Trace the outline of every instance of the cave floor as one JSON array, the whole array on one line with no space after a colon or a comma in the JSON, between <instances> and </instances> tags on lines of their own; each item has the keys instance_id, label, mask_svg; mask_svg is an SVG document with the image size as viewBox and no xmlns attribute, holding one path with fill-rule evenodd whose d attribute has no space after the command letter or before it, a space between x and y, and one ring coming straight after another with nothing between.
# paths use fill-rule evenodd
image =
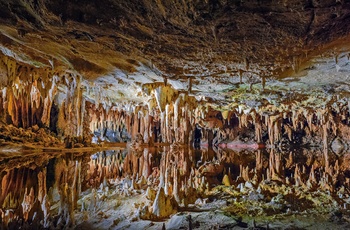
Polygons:
<instances>
[{"instance_id":1,"label":"cave floor","mask_svg":"<svg viewBox=\"0 0 350 230\"><path fill-rule=\"evenodd\" d=\"M204 206L193 208L185 208L166 219L154 221L140 219L138 215L138 210L135 205L148 202L145 196L138 193L127 198L123 196L113 196L105 197L101 202L101 206L92 212L76 213L77 226L73 229L162 229L164 223L165 229L261 229L350 229L350 211L343 211L341 217L337 215L336 210L332 213L318 213L313 210L309 210L301 213L296 212L292 214L283 213L271 215L260 215L236 214L225 211L230 206L226 199L218 197L213 201ZM190 227L189 216L191 216L191 228Z\"/></svg>"}]
</instances>

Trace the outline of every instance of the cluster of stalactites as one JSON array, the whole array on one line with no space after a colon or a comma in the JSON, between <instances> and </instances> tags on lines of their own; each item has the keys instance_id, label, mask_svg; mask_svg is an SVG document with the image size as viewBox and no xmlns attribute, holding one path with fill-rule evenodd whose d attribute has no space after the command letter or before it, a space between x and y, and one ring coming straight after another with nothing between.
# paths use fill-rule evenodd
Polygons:
<instances>
[{"instance_id":1,"label":"cluster of stalactites","mask_svg":"<svg viewBox=\"0 0 350 230\"><path fill-rule=\"evenodd\" d=\"M143 218L163 218L169 216L179 206L186 206L189 204L194 203L197 198L197 191L203 191L208 189L208 185L207 176L214 177L220 174L223 170L223 159L217 160L210 157L204 152L201 159L207 163L197 169L192 166L196 165L196 153L191 149L178 148L174 147L165 147L164 152L159 161L155 160L156 155L146 148L139 151L128 150L130 151L123 159L121 150L114 153L105 154L101 152L92 157L89 164L88 179L89 186L103 188L109 181L112 182L117 179L130 182L124 191L126 196L128 195L127 189L147 189L146 196L151 202L149 209Z\"/></svg>"},{"instance_id":2,"label":"cluster of stalactites","mask_svg":"<svg viewBox=\"0 0 350 230\"><path fill-rule=\"evenodd\" d=\"M306 191L314 191L318 190L322 191L326 191L340 195L344 194L344 189L350 185L350 180L341 169L343 166L338 159L331 160L321 155L323 151L317 150L310 154L310 150L304 155L307 157L305 161L301 162L297 159L299 156L292 152L288 154L284 154L271 147L269 154L269 158L265 159L263 152L257 149L255 158L256 162L255 166L244 164L239 164L239 175L235 175L229 172L224 176L223 183L226 185L234 185L241 189L244 193L246 183L250 183L256 187L262 187L266 185L266 181L277 181L285 186L289 186ZM234 155L229 157L226 160L227 163L231 163L235 162Z\"/></svg>"},{"instance_id":3,"label":"cluster of stalactites","mask_svg":"<svg viewBox=\"0 0 350 230\"><path fill-rule=\"evenodd\" d=\"M2 209L0 211L2 222L2 227L6 227L11 221L16 221L21 216L25 222L30 220L34 220L36 215L44 221L42 223L45 228L49 227L50 207L46 185L46 169L36 172L29 169L22 168L16 169L8 170L2 178L1 195L0 201ZM24 181L27 183L19 183Z\"/></svg>"},{"instance_id":4,"label":"cluster of stalactites","mask_svg":"<svg viewBox=\"0 0 350 230\"><path fill-rule=\"evenodd\" d=\"M327 157L323 156L322 164L316 160L313 154L309 154L307 161L303 164L296 162L294 154L290 153L288 159L282 159L282 154L276 152L273 148L270 150L269 165L266 171L266 179L271 180L279 181L283 183L290 184L307 189L311 189L318 188L324 191L329 191L333 193L337 190L340 184L349 185L350 180L343 181L344 177L343 173L340 170L339 160L332 161ZM287 168L288 170L295 169L290 175L285 175L285 171ZM263 164L260 161L259 164Z\"/></svg>"},{"instance_id":5,"label":"cluster of stalactites","mask_svg":"<svg viewBox=\"0 0 350 230\"><path fill-rule=\"evenodd\" d=\"M0 105L2 108L2 117L5 118L7 114L10 118L14 126L26 128L36 124L42 124L49 127L50 119L50 112L53 101L57 91L57 86L58 78L52 70L45 68L37 68L24 64L19 63L9 57L2 56L0 60L2 80L0 86Z\"/></svg>"},{"instance_id":6,"label":"cluster of stalactites","mask_svg":"<svg viewBox=\"0 0 350 230\"><path fill-rule=\"evenodd\" d=\"M322 138L324 146L328 146L329 142L329 135L343 137L341 138L349 139L348 135L343 133L339 129L339 125L349 125L349 107L347 103L338 103L325 108L318 108L314 109L308 108L292 108L288 111L262 111L250 110L244 111L239 109L235 110L219 112L211 110L204 106L195 108L195 114L196 120L201 127L210 130L217 130L221 133L228 129L237 129L239 130L247 128L254 129L255 139L256 142L263 142L263 135L267 134L266 140L272 147L280 143L282 137L288 138L290 142L294 141L298 133L308 137L318 136ZM231 122L236 119L237 123Z\"/></svg>"},{"instance_id":7,"label":"cluster of stalactites","mask_svg":"<svg viewBox=\"0 0 350 230\"><path fill-rule=\"evenodd\" d=\"M82 77L71 73L67 73L62 76L61 81L61 86L64 90L64 97L62 101L57 102L59 105L59 110L57 126L61 135L68 136L73 136L82 137L84 133L84 119L89 119L85 116L86 112L86 101L83 96L84 90L82 86Z\"/></svg>"},{"instance_id":8,"label":"cluster of stalactites","mask_svg":"<svg viewBox=\"0 0 350 230\"><path fill-rule=\"evenodd\" d=\"M95 104L91 104L87 110L90 117L90 131L93 133L100 130L102 134L104 130L108 129L117 132L121 132L125 129L132 137L136 137L136 135L140 133L143 137L145 142L148 142L152 134L151 125L154 122L156 122L157 118L153 116L151 116L145 106L136 106L133 111L126 112L115 109L110 109L107 111L101 104L97 107Z\"/></svg>"},{"instance_id":9,"label":"cluster of stalactites","mask_svg":"<svg viewBox=\"0 0 350 230\"><path fill-rule=\"evenodd\" d=\"M241 130L250 130L253 134L254 138L249 141L263 142L267 143L271 146L275 146L279 144L284 137L292 143L301 136L308 138L318 136L326 147L329 141L328 135L339 136L344 135L339 132L339 125L344 124L348 125L349 106L348 103L335 103L323 108L315 108L288 106L283 110L277 109L265 110L267 109L243 109L239 106L235 109L218 112L209 105L203 105L194 98L185 94L180 94L172 89L168 86L160 86L152 90L154 97L148 101L147 106L130 106L131 109L125 110L107 110L102 106L94 106L90 108L89 113L92 117L90 125L90 131L102 130L107 128L113 130L121 130L125 128L128 133L133 137L140 133L144 138L144 142L155 141L166 143L179 143L188 144L193 142L194 134L197 124L201 127L202 137L208 140L208 132L215 131L217 136L212 138L219 144L224 138L235 139Z\"/></svg>"},{"instance_id":10,"label":"cluster of stalactites","mask_svg":"<svg viewBox=\"0 0 350 230\"><path fill-rule=\"evenodd\" d=\"M164 102L156 98L148 103L147 106L134 106L127 111L123 110L113 109L106 110L101 104L99 106L93 105L89 108L89 112L91 119L90 128L91 132L100 131L107 129L119 132L124 129L129 133L132 138L135 138L137 134L142 134L145 143L157 141L156 142L172 143L176 142L185 144L191 142L191 132L193 131L195 123L192 110L192 106L190 105L191 99L184 94L180 94L173 101L167 100Z\"/></svg>"},{"instance_id":11,"label":"cluster of stalactites","mask_svg":"<svg viewBox=\"0 0 350 230\"><path fill-rule=\"evenodd\" d=\"M37 221L45 228L53 228L53 215L58 217L56 224L62 228L69 225L74 224L74 210L76 210L78 198L81 192L82 179L81 160L72 160L58 159L54 167L55 171L54 186L48 190L47 183L47 170L45 167L39 170L34 170L27 168L12 169L7 171L1 179L0 198L0 204L2 208L0 211L2 227L6 229L9 223L13 221L23 220L24 223L29 222L33 223ZM54 203L57 203L58 209L53 209Z\"/></svg>"},{"instance_id":12,"label":"cluster of stalactites","mask_svg":"<svg viewBox=\"0 0 350 230\"><path fill-rule=\"evenodd\" d=\"M26 128L36 125L49 127L57 124L50 124L52 115L51 110L54 103L59 107L59 115L57 127L61 135L68 136L82 136L85 110L85 101L83 95L82 76L69 72L58 72L50 68L38 67L34 67L24 63L20 63L7 56L2 56L0 60L0 74L2 77L0 84L0 103L1 109L0 114L5 122L11 122L14 126ZM10 120L5 120L7 116Z\"/></svg>"},{"instance_id":13,"label":"cluster of stalactites","mask_svg":"<svg viewBox=\"0 0 350 230\"><path fill-rule=\"evenodd\" d=\"M331 106L324 108L310 109L312 108L291 108L291 112L284 112L281 114L275 115L274 119L270 119L267 125L269 131L269 135L270 143L276 143L283 134L287 135L289 140L292 141L296 132L304 131L306 137L308 138L314 136L321 136L323 141L323 146L327 148L329 140L328 135L339 136L348 139L348 137L344 137L340 131L338 126L342 123L348 125L349 125L348 117L349 115L348 105L338 103L337 107ZM282 135L279 130L283 130L284 132ZM275 128L277 124L281 129Z\"/></svg>"}]
</instances>

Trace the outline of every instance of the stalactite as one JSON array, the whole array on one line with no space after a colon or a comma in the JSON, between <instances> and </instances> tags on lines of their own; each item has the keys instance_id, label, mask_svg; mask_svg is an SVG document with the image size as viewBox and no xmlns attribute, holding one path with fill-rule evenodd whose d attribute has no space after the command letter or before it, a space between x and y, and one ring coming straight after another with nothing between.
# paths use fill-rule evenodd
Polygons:
<instances>
[{"instance_id":1,"label":"stalactite","mask_svg":"<svg viewBox=\"0 0 350 230\"><path fill-rule=\"evenodd\" d=\"M257 115L254 111L253 115L254 114L253 118L254 122L255 132L255 138L258 143L261 143L262 141L262 130L261 117L258 113Z\"/></svg>"},{"instance_id":2,"label":"stalactite","mask_svg":"<svg viewBox=\"0 0 350 230\"><path fill-rule=\"evenodd\" d=\"M262 152L261 150L257 150L256 155L256 168L255 166L256 175L258 176L258 180L262 179L261 178L261 176L263 172L263 159Z\"/></svg>"},{"instance_id":3,"label":"stalactite","mask_svg":"<svg viewBox=\"0 0 350 230\"><path fill-rule=\"evenodd\" d=\"M281 125L282 125L280 113L276 115L272 115L268 117L268 120L266 125L268 129L268 133L270 145L273 146L278 143L279 139L280 141L281 136L280 131L281 133Z\"/></svg>"},{"instance_id":4,"label":"stalactite","mask_svg":"<svg viewBox=\"0 0 350 230\"><path fill-rule=\"evenodd\" d=\"M84 112L85 104L84 106L85 101L84 101L81 83L82 83L82 78L81 76L77 76L76 90L75 95L76 93L75 99L76 109L77 125L77 129L76 136L78 136L78 137L83 135L83 126Z\"/></svg>"},{"instance_id":5,"label":"stalactite","mask_svg":"<svg viewBox=\"0 0 350 230\"><path fill-rule=\"evenodd\" d=\"M161 112L160 117L161 128L161 132L162 142L164 142L165 144L166 140L166 121L165 112Z\"/></svg>"},{"instance_id":6,"label":"stalactite","mask_svg":"<svg viewBox=\"0 0 350 230\"><path fill-rule=\"evenodd\" d=\"M291 168L293 166L294 162L293 156L293 152L290 152L287 160L285 164L285 168Z\"/></svg>"},{"instance_id":7,"label":"stalactite","mask_svg":"<svg viewBox=\"0 0 350 230\"><path fill-rule=\"evenodd\" d=\"M282 175L281 173L282 169L281 154L277 153L275 153L275 151L272 147L270 151L269 164L269 174L271 179L274 180L283 181Z\"/></svg>"},{"instance_id":8,"label":"stalactite","mask_svg":"<svg viewBox=\"0 0 350 230\"><path fill-rule=\"evenodd\" d=\"M181 199L179 195L179 168L178 170L177 165L174 165L173 168L173 191L172 195L173 195L177 203L179 204L181 203Z\"/></svg>"},{"instance_id":9,"label":"stalactite","mask_svg":"<svg viewBox=\"0 0 350 230\"><path fill-rule=\"evenodd\" d=\"M131 134L132 138L135 138L136 136L139 132L138 133L139 127L139 120L138 115L134 112L132 115L132 119Z\"/></svg>"},{"instance_id":10,"label":"stalactite","mask_svg":"<svg viewBox=\"0 0 350 230\"><path fill-rule=\"evenodd\" d=\"M295 109L293 109L292 112L292 116L291 120L292 118L293 130L296 131L297 131L298 127L299 115L299 111Z\"/></svg>"},{"instance_id":11,"label":"stalactite","mask_svg":"<svg viewBox=\"0 0 350 230\"><path fill-rule=\"evenodd\" d=\"M38 178L38 188L39 186L38 193L38 199L40 203L43 203L44 197L45 197L47 193L46 180L46 168L44 169L40 172L39 171Z\"/></svg>"},{"instance_id":12,"label":"stalactite","mask_svg":"<svg viewBox=\"0 0 350 230\"><path fill-rule=\"evenodd\" d=\"M165 160L166 156L164 151L162 154L162 156L160 161L159 170L159 185L157 186L162 187L164 188L165 183L165 179L166 165L166 164Z\"/></svg>"},{"instance_id":13,"label":"stalactite","mask_svg":"<svg viewBox=\"0 0 350 230\"><path fill-rule=\"evenodd\" d=\"M181 124L182 122L182 130L181 128L182 133L183 137L182 135L181 141L182 143L187 144L190 142L190 134L189 136L191 129L190 120L191 114L189 110L190 110L188 102L187 104L186 102L182 110L182 116L183 118Z\"/></svg>"},{"instance_id":14,"label":"stalactite","mask_svg":"<svg viewBox=\"0 0 350 230\"><path fill-rule=\"evenodd\" d=\"M79 170L78 169L78 163L76 160L75 164L73 178L73 182L70 190L71 192L70 197L71 195L71 200L72 204L71 205L73 210L75 209L77 205L78 193L77 184L79 175L78 174Z\"/></svg>"},{"instance_id":15,"label":"stalactite","mask_svg":"<svg viewBox=\"0 0 350 230\"><path fill-rule=\"evenodd\" d=\"M29 217L29 214L34 205L35 200L34 191L33 187L31 187L29 192L27 195L27 187L25 190L23 201L21 205L22 205L22 209L24 221L28 221Z\"/></svg>"},{"instance_id":16,"label":"stalactite","mask_svg":"<svg viewBox=\"0 0 350 230\"><path fill-rule=\"evenodd\" d=\"M171 132L170 129L170 108L169 104L166 104L165 109L165 142L170 143L171 143L170 138L171 134L169 133Z\"/></svg>"},{"instance_id":17,"label":"stalactite","mask_svg":"<svg viewBox=\"0 0 350 230\"><path fill-rule=\"evenodd\" d=\"M150 124L153 124L153 117L150 115L148 111L146 111L146 114L144 118L145 130L143 135L145 144L146 143L148 143L152 146L154 141L153 137L154 135L152 129L154 127Z\"/></svg>"},{"instance_id":18,"label":"stalactite","mask_svg":"<svg viewBox=\"0 0 350 230\"><path fill-rule=\"evenodd\" d=\"M41 208L43 212L44 216L43 223L43 227L45 228L49 228L50 224L49 217L50 219L50 204L48 200L48 196L45 194L41 203Z\"/></svg>"},{"instance_id":19,"label":"stalactite","mask_svg":"<svg viewBox=\"0 0 350 230\"><path fill-rule=\"evenodd\" d=\"M328 129L327 124L325 124L322 126L323 130L323 150L325 165L325 169L327 173L329 170L329 162L328 145Z\"/></svg>"},{"instance_id":20,"label":"stalactite","mask_svg":"<svg viewBox=\"0 0 350 230\"><path fill-rule=\"evenodd\" d=\"M152 154L151 156L148 149L144 149L142 159L143 157L143 166L142 175L144 178L148 178L150 176L151 172L151 160Z\"/></svg>"},{"instance_id":21,"label":"stalactite","mask_svg":"<svg viewBox=\"0 0 350 230\"><path fill-rule=\"evenodd\" d=\"M56 82L58 81L57 76L54 76L51 81L52 81L51 86L47 95L44 100L44 107L43 114L41 120L44 125L49 126L51 109L53 101L58 89Z\"/></svg>"},{"instance_id":22,"label":"stalactite","mask_svg":"<svg viewBox=\"0 0 350 230\"><path fill-rule=\"evenodd\" d=\"M170 154L168 153L166 153L162 156L164 157L163 168L163 172L164 178L163 176L164 180L163 178L164 183L160 183L159 187L164 187L164 191L166 195L170 194L169 191L169 173L170 167L169 162L170 164L169 160L169 156ZM164 186L161 186L162 185Z\"/></svg>"},{"instance_id":23,"label":"stalactite","mask_svg":"<svg viewBox=\"0 0 350 230\"><path fill-rule=\"evenodd\" d=\"M140 111L138 111L139 128L139 133L143 136L145 133L145 125L144 121L145 113L143 110L143 108L141 108Z\"/></svg>"},{"instance_id":24,"label":"stalactite","mask_svg":"<svg viewBox=\"0 0 350 230\"><path fill-rule=\"evenodd\" d=\"M245 166L247 167L240 167L242 171L242 173L241 171L242 177L244 181L248 181L250 180L249 175L249 166Z\"/></svg>"}]
</instances>

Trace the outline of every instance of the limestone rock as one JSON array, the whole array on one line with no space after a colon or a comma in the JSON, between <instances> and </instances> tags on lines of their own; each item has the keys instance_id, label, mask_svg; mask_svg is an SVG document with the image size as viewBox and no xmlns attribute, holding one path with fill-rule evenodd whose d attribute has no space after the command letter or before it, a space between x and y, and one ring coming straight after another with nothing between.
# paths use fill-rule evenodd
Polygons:
<instances>
[{"instance_id":1,"label":"limestone rock","mask_svg":"<svg viewBox=\"0 0 350 230\"><path fill-rule=\"evenodd\" d=\"M164 190L161 186L158 191L152 207L153 209L152 213L158 218L162 218L169 217L170 215L175 213L177 209L177 205L175 200L172 197L168 196L165 195Z\"/></svg>"}]
</instances>

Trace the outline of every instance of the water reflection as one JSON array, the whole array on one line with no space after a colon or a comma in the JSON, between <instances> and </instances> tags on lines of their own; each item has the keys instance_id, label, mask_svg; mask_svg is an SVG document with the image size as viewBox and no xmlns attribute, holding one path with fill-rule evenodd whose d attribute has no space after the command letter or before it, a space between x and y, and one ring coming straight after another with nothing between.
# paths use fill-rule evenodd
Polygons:
<instances>
[{"instance_id":1,"label":"water reflection","mask_svg":"<svg viewBox=\"0 0 350 230\"><path fill-rule=\"evenodd\" d=\"M161 187L166 197L173 197L175 208L163 216L167 216L177 210L188 208L200 199L216 195L229 194L234 201L231 207L229 201L226 209L236 213L262 215L303 211L323 205L346 210L350 207L350 154L338 155L329 153L325 154L323 149L299 149L286 152L281 152L276 149L240 150L215 148L184 148L180 146L171 146L131 149L120 149L91 153L51 153L29 154L21 157L5 158L0 162L1 176L0 208L2 229L32 228L60 228L77 225L82 221L77 218L78 213L91 216L102 205L103 199L97 193L103 191L106 197L113 190L113 195L130 196L137 190L148 194L149 203L140 208L139 219L156 219L160 212L156 206L156 195ZM261 205L261 209L248 210L246 202ZM246 205L244 210L236 205L241 201Z\"/></svg>"}]
</instances>

